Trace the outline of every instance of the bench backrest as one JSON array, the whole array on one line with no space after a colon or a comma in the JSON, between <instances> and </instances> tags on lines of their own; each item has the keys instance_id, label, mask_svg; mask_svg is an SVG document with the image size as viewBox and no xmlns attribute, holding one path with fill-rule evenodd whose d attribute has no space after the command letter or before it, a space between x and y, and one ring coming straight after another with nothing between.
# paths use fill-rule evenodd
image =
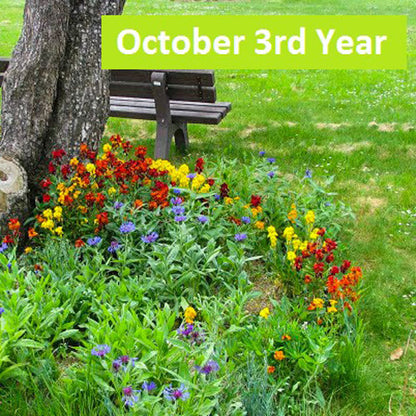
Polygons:
<instances>
[{"instance_id":1,"label":"bench backrest","mask_svg":"<svg viewBox=\"0 0 416 416\"><path fill-rule=\"evenodd\" d=\"M171 100L182 101L188 101L214 103L216 100L216 94L214 72L209 70L174 70L168 71L160 70L111 70L110 96L119 96L141 98L153 98L153 90L151 82L151 74L154 72L165 72L167 76L167 94ZM9 63L9 58L0 58L0 87L5 73Z\"/></svg>"}]
</instances>

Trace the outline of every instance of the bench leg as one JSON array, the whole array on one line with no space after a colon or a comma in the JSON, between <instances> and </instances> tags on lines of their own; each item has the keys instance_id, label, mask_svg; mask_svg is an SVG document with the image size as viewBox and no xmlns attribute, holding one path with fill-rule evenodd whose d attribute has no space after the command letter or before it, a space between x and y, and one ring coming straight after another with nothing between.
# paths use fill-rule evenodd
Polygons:
<instances>
[{"instance_id":1,"label":"bench leg","mask_svg":"<svg viewBox=\"0 0 416 416\"><path fill-rule=\"evenodd\" d=\"M181 150L182 151L189 147L189 143L187 125L187 123L176 123L174 127L175 127L174 138L175 136L175 142L177 149Z\"/></svg>"},{"instance_id":2,"label":"bench leg","mask_svg":"<svg viewBox=\"0 0 416 416\"><path fill-rule=\"evenodd\" d=\"M172 129L171 125L167 124L157 123L157 128L155 146L154 159L168 159L169 157L170 148L172 136Z\"/></svg>"}]
</instances>

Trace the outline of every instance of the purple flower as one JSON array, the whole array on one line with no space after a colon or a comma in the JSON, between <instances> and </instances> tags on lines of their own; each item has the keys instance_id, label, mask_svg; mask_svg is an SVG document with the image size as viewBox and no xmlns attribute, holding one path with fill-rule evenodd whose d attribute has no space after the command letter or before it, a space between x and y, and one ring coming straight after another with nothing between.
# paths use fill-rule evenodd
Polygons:
<instances>
[{"instance_id":1,"label":"purple flower","mask_svg":"<svg viewBox=\"0 0 416 416\"><path fill-rule=\"evenodd\" d=\"M114 209L118 210L122 208L125 205L121 202L116 201L114 204Z\"/></svg>"},{"instance_id":2,"label":"purple flower","mask_svg":"<svg viewBox=\"0 0 416 416\"><path fill-rule=\"evenodd\" d=\"M6 249L7 251L8 245L7 243L6 243L2 243L0 247L0 253L3 253Z\"/></svg>"},{"instance_id":3,"label":"purple flower","mask_svg":"<svg viewBox=\"0 0 416 416\"><path fill-rule=\"evenodd\" d=\"M239 233L234 236L234 237L237 242L240 242L246 239L247 238L247 234L243 233Z\"/></svg>"},{"instance_id":4,"label":"purple flower","mask_svg":"<svg viewBox=\"0 0 416 416\"><path fill-rule=\"evenodd\" d=\"M192 180L196 177L196 173L191 173L187 175L187 179L188 178Z\"/></svg>"},{"instance_id":5,"label":"purple flower","mask_svg":"<svg viewBox=\"0 0 416 416\"><path fill-rule=\"evenodd\" d=\"M243 216L242 218L241 216L241 221L246 224L250 224L251 223L251 219L249 217L245 216Z\"/></svg>"},{"instance_id":6,"label":"purple flower","mask_svg":"<svg viewBox=\"0 0 416 416\"><path fill-rule=\"evenodd\" d=\"M173 188L173 193L176 195L180 195L181 194L181 190L177 188Z\"/></svg>"},{"instance_id":7,"label":"purple flower","mask_svg":"<svg viewBox=\"0 0 416 416\"><path fill-rule=\"evenodd\" d=\"M184 401L188 399L190 395L188 391L187 387L184 386L182 383L180 387L175 389L170 385L164 389L163 393L165 398L166 399L170 401L176 401L180 399Z\"/></svg>"},{"instance_id":8,"label":"purple flower","mask_svg":"<svg viewBox=\"0 0 416 416\"><path fill-rule=\"evenodd\" d=\"M182 338L189 339L192 344L196 343L195 344L199 345L203 343L205 339L203 332L197 330L195 326L192 324L185 323L180 326L177 330L178 335Z\"/></svg>"},{"instance_id":9,"label":"purple flower","mask_svg":"<svg viewBox=\"0 0 416 416\"><path fill-rule=\"evenodd\" d=\"M159 237L159 235L155 232L149 233L151 234L141 236L142 241L146 243L152 243L156 241Z\"/></svg>"},{"instance_id":10,"label":"purple flower","mask_svg":"<svg viewBox=\"0 0 416 416\"><path fill-rule=\"evenodd\" d=\"M187 217L183 215L178 215L174 217L174 220L177 222L181 222L186 221Z\"/></svg>"},{"instance_id":11,"label":"purple flower","mask_svg":"<svg viewBox=\"0 0 416 416\"><path fill-rule=\"evenodd\" d=\"M95 346L91 351L91 354L95 356L102 357L108 353L109 353L111 349L110 346L109 346L105 344Z\"/></svg>"},{"instance_id":12,"label":"purple flower","mask_svg":"<svg viewBox=\"0 0 416 416\"><path fill-rule=\"evenodd\" d=\"M271 171L269 172L268 172L267 176L270 176L268 177L273 178L275 176L275 172Z\"/></svg>"},{"instance_id":13,"label":"purple flower","mask_svg":"<svg viewBox=\"0 0 416 416\"><path fill-rule=\"evenodd\" d=\"M203 215L198 216L197 218L200 223L205 224L207 221L208 223L208 217Z\"/></svg>"},{"instance_id":14,"label":"purple flower","mask_svg":"<svg viewBox=\"0 0 416 416\"><path fill-rule=\"evenodd\" d=\"M312 169L311 171L308 167L308 169L306 169L305 174L305 178L312 178Z\"/></svg>"},{"instance_id":15,"label":"purple flower","mask_svg":"<svg viewBox=\"0 0 416 416\"><path fill-rule=\"evenodd\" d=\"M129 233L135 231L136 228L134 223L130 221L123 223L120 227L120 232L123 233Z\"/></svg>"},{"instance_id":16,"label":"purple flower","mask_svg":"<svg viewBox=\"0 0 416 416\"><path fill-rule=\"evenodd\" d=\"M0 307L0 316L2 316L2 315L5 311L6 310L2 307Z\"/></svg>"},{"instance_id":17,"label":"purple flower","mask_svg":"<svg viewBox=\"0 0 416 416\"><path fill-rule=\"evenodd\" d=\"M122 401L124 402L126 406L132 407L139 399L140 398L136 395L141 392L139 391L141 390L135 390L130 386L122 388L123 394Z\"/></svg>"},{"instance_id":18,"label":"purple flower","mask_svg":"<svg viewBox=\"0 0 416 416\"><path fill-rule=\"evenodd\" d=\"M7 265L9 271L11 271L12 265L9 261L9 263Z\"/></svg>"},{"instance_id":19,"label":"purple flower","mask_svg":"<svg viewBox=\"0 0 416 416\"><path fill-rule=\"evenodd\" d=\"M267 161L271 164L275 163L276 159L274 158L267 158Z\"/></svg>"},{"instance_id":20,"label":"purple flower","mask_svg":"<svg viewBox=\"0 0 416 416\"><path fill-rule=\"evenodd\" d=\"M178 335L181 335L187 337L193 332L194 328L195 327L191 324L189 324L185 323L179 327L177 331Z\"/></svg>"},{"instance_id":21,"label":"purple flower","mask_svg":"<svg viewBox=\"0 0 416 416\"><path fill-rule=\"evenodd\" d=\"M207 375L212 373L218 371L220 367L219 366L217 362L213 360L209 360L205 365L201 367L199 366L195 366L195 369L201 374L205 374Z\"/></svg>"},{"instance_id":22,"label":"purple flower","mask_svg":"<svg viewBox=\"0 0 416 416\"><path fill-rule=\"evenodd\" d=\"M219 194L215 194L214 197L216 201L217 199L217 201L221 199L221 196Z\"/></svg>"},{"instance_id":23,"label":"purple flower","mask_svg":"<svg viewBox=\"0 0 416 416\"><path fill-rule=\"evenodd\" d=\"M266 152L264 151L259 151L259 156L263 157L264 156Z\"/></svg>"},{"instance_id":24,"label":"purple flower","mask_svg":"<svg viewBox=\"0 0 416 416\"><path fill-rule=\"evenodd\" d=\"M183 201L182 198L178 197L174 197L173 199L172 197L170 201L172 205L181 205Z\"/></svg>"},{"instance_id":25,"label":"purple flower","mask_svg":"<svg viewBox=\"0 0 416 416\"><path fill-rule=\"evenodd\" d=\"M171 211L176 215L180 215L185 213L185 207L183 206L176 206L172 207Z\"/></svg>"},{"instance_id":26,"label":"purple flower","mask_svg":"<svg viewBox=\"0 0 416 416\"><path fill-rule=\"evenodd\" d=\"M122 368L122 364L120 360L118 359L117 359L112 362L112 367L115 372L117 372Z\"/></svg>"},{"instance_id":27,"label":"purple flower","mask_svg":"<svg viewBox=\"0 0 416 416\"><path fill-rule=\"evenodd\" d=\"M151 381L152 382L147 382L145 381L142 385L142 389L147 391L149 392L157 388L155 382Z\"/></svg>"},{"instance_id":28,"label":"purple flower","mask_svg":"<svg viewBox=\"0 0 416 416\"><path fill-rule=\"evenodd\" d=\"M110 245L107 250L111 253L114 253L122 247L120 243L116 241L112 241L110 244Z\"/></svg>"},{"instance_id":29,"label":"purple flower","mask_svg":"<svg viewBox=\"0 0 416 416\"><path fill-rule=\"evenodd\" d=\"M324 206L325 205L327 207L331 206L332 204L329 202L325 202Z\"/></svg>"},{"instance_id":30,"label":"purple flower","mask_svg":"<svg viewBox=\"0 0 416 416\"><path fill-rule=\"evenodd\" d=\"M87 244L91 246L94 246L98 244L102 241L102 238L98 236L92 238L90 238L87 240Z\"/></svg>"}]
</instances>

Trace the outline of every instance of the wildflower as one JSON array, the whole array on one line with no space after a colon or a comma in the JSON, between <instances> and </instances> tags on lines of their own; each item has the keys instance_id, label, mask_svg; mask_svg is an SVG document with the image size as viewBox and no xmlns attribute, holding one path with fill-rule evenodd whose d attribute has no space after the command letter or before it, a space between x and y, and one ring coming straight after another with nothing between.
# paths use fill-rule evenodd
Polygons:
<instances>
[{"instance_id":1,"label":"wildflower","mask_svg":"<svg viewBox=\"0 0 416 416\"><path fill-rule=\"evenodd\" d=\"M120 359L117 359L112 362L112 369L116 372L118 372L122 367L122 363Z\"/></svg>"},{"instance_id":2,"label":"wildflower","mask_svg":"<svg viewBox=\"0 0 416 416\"><path fill-rule=\"evenodd\" d=\"M103 149L104 152L107 153L111 151L112 150L112 146L111 145L107 143L108 144L104 144Z\"/></svg>"},{"instance_id":3,"label":"wildflower","mask_svg":"<svg viewBox=\"0 0 416 416\"><path fill-rule=\"evenodd\" d=\"M181 190L177 188L173 188L173 193L176 195L180 195L181 194Z\"/></svg>"},{"instance_id":4,"label":"wildflower","mask_svg":"<svg viewBox=\"0 0 416 416\"><path fill-rule=\"evenodd\" d=\"M4 307L0 307L0 318L5 311Z\"/></svg>"},{"instance_id":5,"label":"wildflower","mask_svg":"<svg viewBox=\"0 0 416 416\"><path fill-rule=\"evenodd\" d=\"M109 353L111 349L110 346L109 346L105 344L101 344L96 346L91 350L91 354L95 356L102 357Z\"/></svg>"},{"instance_id":6,"label":"wildflower","mask_svg":"<svg viewBox=\"0 0 416 416\"><path fill-rule=\"evenodd\" d=\"M284 341L290 341L292 339L290 335L286 334L285 334L280 338Z\"/></svg>"},{"instance_id":7,"label":"wildflower","mask_svg":"<svg viewBox=\"0 0 416 416\"><path fill-rule=\"evenodd\" d=\"M0 253L3 253L6 249L7 251L8 245L8 244L3 242L0 246Z\"/></svg>"},{"instance_id":8,"label":"wildflower","mask_svg":"<svg viewBox=\"0 0 416 416\"><path fill-rule=\"evenodd\" d=\"M309 305L307 309L310 310L321 309L324 307L324 303L323 299L319 298L314 298L310 305Z\"/></svg>"},{"instance_id":9,"label":"wildflower","mask_svg":"<svg viewBox=\"0 0 416 416\"><path fill-rule=\"evenodd\" d=\"M155 232L149 233L151 234L141 236L142 241L146 243L152 243L156 241L159 237L159 235Z\"/></svg>"},{"instance_id":10,"label":"wildflower","mask_svg":"<svg viewBox=\"0 0 416 416\"><path fill-rule=\"evenodd\" d=\"M305 216L305 219L307 224L313 224L315 221L315 216L314 212L310 210L310 212L309 210Z\"/></svg>"},{"instance_id":11,"label":"wildflower","mask_svg":"<svg viewBox=\"0 0 416 416\"><path fill-rule=\"evenodd\" d=\"M190 395L188 391L187 387L184 386L182 383L180 387L175 389L170 385L164 389L163 393L165 398L166 399L170 401L176 401L180 399L184 401L188 399Z\"/></svg>"},{"instance_id":12,"label":"wildflower","mask_svg":"<svg viewBox=\"0 0 416 416\"><path fill-rule=\"evenodd\" d=\"M102 240L102 238L98 236L92 238L90 238L87 240L87 244L91 246L95 246L99 244Z\"/></svg>"},{"instance_id":13,"label":"wildflower","mask_svg":"<svg viewBox=\"0 0 416 416\"><path fill-rule=\"evenodd\" d=\"M44 203L48 203L49 202L51 198L49 194L43 194L42 199L42 200Z\"/></svg>"},{"instance_id":14,"label":"wildflower","mask_svg":"<svg viewBox=\"0 0 416 416\"><path fill-rule=\"evenodd\" d=\"M25 254L28 254L32 252L33 250L33 248L31 247L26 247L24 250Z\"/></svg>"},{"instance_id":15,"label":"wildflower","mask_svg":"<svg viewBox=\"0 0 416 416\"><path fill-rule=\"evenodd\" d=\"M176 215L174 218L175 221L178 222L182 222L186 221L187 217L184 215Z\"/></svg>"},{"instance_id":16,"label":"wildflower","mask_svg":"<svg viewBox=\"0 0 416 416\"><path fill-rule=\"evenodd\" d=\"M296 205L294 204L291 205L291 210L288 214L288 219L293 223L295 223L296 217L297 219L297 214Z\"/></svg>"},{"instance_id":17,"label":"wildflower","mask_svg":"<svg viewBox=\"0 0 416 416\"><path fill-rule=\"evenodd\" d=\"M287 241L290 241L293 237L295 233L293 227L287 227L283 232L283 237L285 237Z\"/></svg>"},{"instance_id":18,"label":"wildflower","mask_svg":"<svg viewBox=\"0 0 416 416\"><path fill-rule=\"evenodd\" d=\"M182 204L183 201L182 198L178 197L174 197L176 198L170 198L172 199L170 201L172 205L178 205Z\"/></svg>"},{"instance_id":19,"label":"wildflower","mask_svg":"<svg viewBox=\"0 0 416 416\"><path fill-rule=\"evenodd\" d=\"M312 240L316 240L319 236L318 232L319 230L320 229L317 228L313 229L309 236L310 239Z\"/></svg>"},{"instance_id":20,"label":"wildflower","mask_svg":"<svg viewBox=\"0 0 416 416\"><path fill-rule=\"evenodd\" d=\"M275 163L276 159L274 158L267 158L267 161L271 164Z\"/></svg>"},{"instance_id":21,"label":"wildflower","mask_svg":"<svg viewBox=\"0 0 416 416\"><path fill-rule=\"evenodd\" d=\"M16 218L11 218L8 223L8 227L10 231L17 231L19 230L21 225L18 219Z\"/></svg>"},{"instance_id":22,"label":"wildflower","mask_svg":"<svg viewBox=\"0 0 416 416\"><path fill-rule=\"evenodd\" d=\"M195 366L195 368L200 374L204 374L208 375L219 370L220 369L219 365L216 361L212 360L210 360L203 366Z\"/></svg>"},{"instance_id":23,"label":"wildflower","mask_svg":"<svg viewBox=\"0 0 416 416\"><path fill-rule=\"evenodd\" d=\"M278 235L274 226L269 226L267 229L268 235L269 241L270 239L270 244L271 248L275 248L277 244L277 239Z\"/></svg>"},{"instance_id":24,"label":"wildflower","mask_svg":"<svg viewBox=\"0 0 416 416\"><path fill-rule=\"evenodd\" d=\"M330 304L330 307L327 308L327 312L330 313L335 313L337 312L337 308L335 307L338 302L335 300L329 300Z\"/></svg>"},{"instance_id":25,"label":"wildflower","mask_svg":"<svg viewBox=\"0 0 416 416\"><path fill-rule=\"evenodd\" d=\"M181 215L185 213L185 207L183 206L173 206L171 210L173 214L177 215Z\"/></svg>"},{"instance_id":26,"label":"wildflower","mask_svg":"<svg viewBox=\"0 0 416 416\"><path fill-rule=\"evenodd\" d=\"M79 248L84 246L85 244L85 243L82 239L78 239L74 242L76 243L74 244L76 248Z\"/></svg>"},{"instance_id":27,"label":"wildflower","mask_svg":"<svg viewBox=\"0 0 416 416\"><path fill-rule=\"evenodd\" d=\"M263 308L259 313L259 316L265 319L267 319L269 317L270 313L270 311L268 307Z\"/></svg>"},{"instance_id":28,"label":"wildflower","mask_svg":"<svg viewBox=\"0 0 416 416\"><path fill-rule=\"evenodd\" d=\"M311 283L312 279L311 281L311 276L309 275L305 275L304 280L305 284L307 284Z\"/></svg>"},{"instance_id":29,"label":"wildflower","mask_svg":"<svg viewBox=\"0 0 416 416\"><path fill-rule=\"evenodd\" d=\"M93 176L95 175L96 169L95 165L91 163L88 163L85 167L87 171L88 172Z\"/></svg>"},{"instance_id":30,"label":"wildflower","mask_svg":"<svg viewBox=\"0 0 416 416\"><path fill-rule=\"evenodd\" d=\"M129 222L123 223L120 227L120 232L125 234L128 233L135 231L136 228L134 223L130 221Z\"/></svg>"},{"instance_id":31,"label":"wildflower","mask_svg":"<svg viewBox=\"0 0 416 416\"><path fill-rule=\"evenodd\" d=\"M125 205L121 202L117 201L114 204L114 209L118 210L122 208Z\"/></svg>"},{"instance_id":32,"label":"wildflower","mask_svg":"<svg viewBox=\"0 0 416 416\"><path fill-rule=\"evenodd\" d=\"M116 241L112 241L110 244L110 245L107 250L111 253L114 253L122 247L120 243Z\"/></svg>"},{"instance_id":33,"label":"wildflower","mask_svg":"<svg viewBox=\"0 0 416 416\"><path fill-rule=\"evenodd\" d=\"M189 306L188 306L185 311L184 314L185 320L188 324L192 324L197 314L197 313L193 307Z\"/></svg>"},{"instance_id":34,"label":"wildflower","mask_svg":"<svg viewBox=\"0 0 416 416\"><path fill-rule=\"evenodd\" d=\"M202 173L202 172L204 168L204 164L205 162L203 158L198 158L196 162L195 168L195 172L200 173L198 174Z\"/></svg>"},{"instance_id":35,"label":"wildflower","mask_svg":"<svg viewBox=\"0 0 416 416\"><path fill-rule=\"evenodd\" d=\"M254 225L257 229L263 230L265 225L265 223L261 221L256 221Z\"/></svg>"},{"instance_id":36,"label":"wildflower","mask_svg":"<svg viewBox=\"0 0 416 416\"><path fill-rule=\"evenodd\" d=\"M245 241L243 240L247 239L247 234L245 233L238 233L237 235L236 233L234 237L237 242Z\"/></svg>"},{"instance_id":37,"label":"wildflower","mask_svg":"<svg viewBox=\"0 0 416 416\"><path fill-rule=\"evenodd\" d=\"M250 203L251 207L256 208L261 204L261 200L262 200L261 196L257 195L252 195L250 201Z\"/></svg>"},{"instance_id":38,"label":"wildflower","mask_svg":"<svg viewBox=\"0 0 416 416\"><path fill-rule=\"evenodd\" d=\"M205 224L207 221L208 223L208 217L203 215L201 215L197 217L197 219L200 223Z\"/></svg>"},{"instance_id":39,"label":"wildflower","mask_svg":"<svg viewBox=\"0 0 416 416\"><path fill-rule=\"evenodd\" d=\"M157 386L155 382L151 381L152 382L147 382L145 381L142 385L142 389L149 392L157 388Z\"/></svg>"},{"instance_id":40,"label":"wildflower","mask_svg":"<svg viewBox=\"0 0 416 416\"><path fill-rule=\"evenodd\" d=\"M140 398L136 395L141 391L139 390L135 390L130 386L122 388L123 394L122 401L124 402L126 406L132 407L139 399Z\"/></svg>"},{"instance_id":41,"label":"wildflower","mask_svg":"<svg viewBox=\"0 0 416 416\"><path fill-rule=\"evenodd\" d=\"M276 368L275 366L268 366L267 369L267 373L269 374L273 374L275 372Z\"/></svg>"},{"instance_id":42,"label":"wildflower","mask_svg":"<svg viewBox=\"0 0 416 416\"><path fill-rule=\"evenodd\" d=\"M278 350L274 352L274 357L277 361L281 361L285 359L287 357L283 354L285 353L281 350Z\"/></svg>"},{"instance_id":43,"label":"wildflower","mask_svg":"<svg viewBox=\"0 0 416 416\"><path fill-rule=\"evenodd\" d=\"M187 175L187 178L192 180L198 175L195 173L191 173Z\"/></svg>"},{"instance_id":44,"label":"wildflower","mask_svg":"<svg viewBox=\"0 0 416 416\"><path fill-rule=\"evenodd\" d=\"M266 152L264 151L259 151L259 156L261 156L261 157L265 155Z\"/></svg>"},{"instance_id":45,"label":"wildflower","mask_svg":"<svg viewBox=\"0 0 416 416\"><path fill-rule=\"evenodd\" d=\"M312 169L311 171L308 167L308 169L306 169L305 174L305 178L312 178Z\"/></svg>"},{"instance_id":46,"label":"wildflower","mask_svg":"<svg viewBox=\"0 0 416 416\"><path fill-rule=\"evenodd\" d=\"M54 230L54 233L59 236L61 237L63 234L63 230L61 226L60 227L56 227Z\"/></svg>"},{"instance_id":47,"label":"wildflower","mask_svg":"<svg viewBox=\"0 0 416 416\"><path fill-rule=\"evenodd\" d=\"M108 190L108 193L110 196L115 194L117 191L114 187L110 187Z\"/></svg>"},{"instance_id":48,"label":"wildflower","mask_svg":"<svg viewBox=\"0 0 416 416\"><path fill-rule=\"evenodd\" d=\"M192 324L183 324L185 325L181 325L177 330L177 334L182 336L187 337L192 333L194 329L194 325Z\"/></svg>"},{"instance_id":49,"label":"wildflower","mask_svg":"<svg viewBox=\"0 0 416 416\"><path fill-rule=\"evenodd\" d=\"M30 229L29 227L28 233L28 237L31 239L39 235L32 226Z\"/></svg>"},{"instance_id":50,"label":"wildflower","mask_svg":"<svg viewBox=\"0 0 416 416\"><path fill-rule=\"evenodd\" d=\"M251 223L251 219L249 217L245 216L244 215L241 219L242 222L246 224L250 224Z\"/></svg>"},{"instance_id":51,"label":"wildflower","mask_svg":"<svg viewBox=\"0 0 416 416\"><path fill-rule=\"evenodd\" d=\"M295 257L297 257L295 252L293 251L288 251L287 254L287 259L292 262L293 261L297 258Z\"/></svg>"},{"instance_id":52,"label":"wildflower","mask_svg":"<svg viewBox=\"0 0 416 416\"><path fill-rule=\"evenodd\" d=\"M271 178L273 178L275 176L275 172L271 171L269 172L268 172L267 176Z\"/></svg>"}]
</instances>

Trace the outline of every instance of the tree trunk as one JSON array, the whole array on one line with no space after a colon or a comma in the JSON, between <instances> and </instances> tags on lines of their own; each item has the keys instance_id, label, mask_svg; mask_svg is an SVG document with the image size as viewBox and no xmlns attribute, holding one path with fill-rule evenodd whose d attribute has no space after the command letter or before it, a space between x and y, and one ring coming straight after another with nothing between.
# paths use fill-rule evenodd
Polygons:
<instances>
[{"instance_id":1,"label":"tree trunk","mask_svg":"<svg viewBox=\"0 0 416 416\"><path fill-rule=\"evenodd\" d=\"M26 0L23 30L16 46L2 86L3 101L2 110L2 134L0 144L0 224L2 227L10 216L19 216L23 221L32 207L40 178L45 172L53 149L64 148L70 156L77 155L80 143L86 143L95 150L102 136L109 109L109 73L101 70L101 15L121 14L126 0Z\"/></svg>"}]
</instances>

